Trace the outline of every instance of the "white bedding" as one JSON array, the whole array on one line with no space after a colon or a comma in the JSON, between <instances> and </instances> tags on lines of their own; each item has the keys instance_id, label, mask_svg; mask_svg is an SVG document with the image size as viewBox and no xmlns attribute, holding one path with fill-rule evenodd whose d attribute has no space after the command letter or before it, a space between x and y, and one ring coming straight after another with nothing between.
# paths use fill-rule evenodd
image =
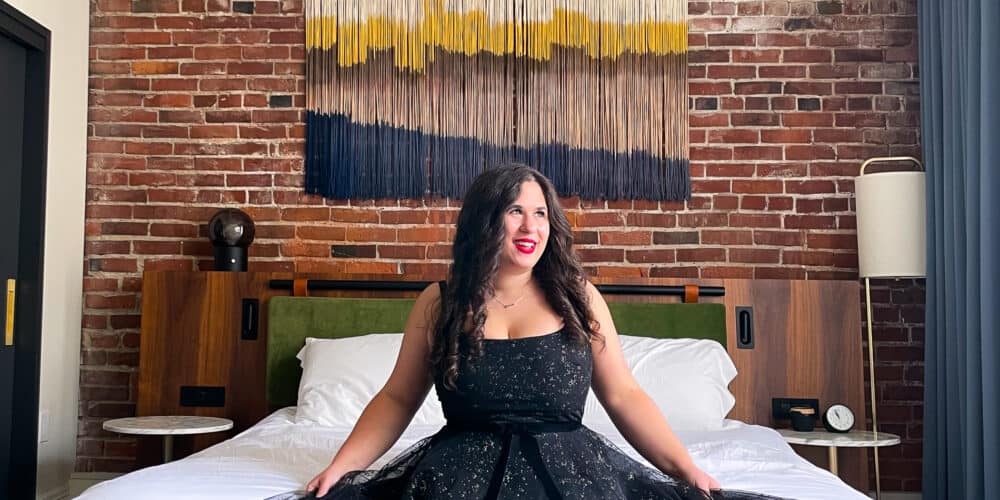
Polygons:
<instances>
[{"instance_id":1,"label":"white bedding","mask_svg":"<svg viewBox=\"0 0 1000 500\"><path fill-rule=\"evenodd\" d=\"M302 488L311 477L327 465L350 431L349 427L328 427L294 423L294 408L286 408L276 412L237 436L181 460L140 470L94 486L77 498L83 500L125 499L136 500L210 498L214 500L259 499ZM718 480L724 488L746 490L790 498L843 500L867 498L827 471L816 467L797 455L773 429L726 420L721 430L678 432L678 436L687 447L697 465ZM373 466L379 466L418 440L437 431L439 426L410 426L392 449ZM647 464L625 441L615 428L594 428L632 456Z\"/></svg>"}]
</instances>

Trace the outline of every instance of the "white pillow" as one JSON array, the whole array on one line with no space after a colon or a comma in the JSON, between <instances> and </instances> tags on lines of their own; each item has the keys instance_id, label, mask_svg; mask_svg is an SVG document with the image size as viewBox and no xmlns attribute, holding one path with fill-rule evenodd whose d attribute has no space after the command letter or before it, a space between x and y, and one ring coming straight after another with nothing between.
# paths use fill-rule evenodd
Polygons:
<instances>
[{"instance_id":1,"label":"white pillow","mask_svg":"<svg viewBox=\"0 0 1000 500\"><path fill-rule=\"evenodd\" d=\"M722 427L724 417L734 406L735 398L727 388L738 372L724 347L716 341L701 339L662 339L619 335L624 356L639 385L646 391L665 416L672 429L679 430L716 430ZM613 425L607 413L591 390L586 403L583 423L589 427L603 429Z\"/></svg>"},{"instance_id":2,"label":"white pillow","mask_svg":"<svg viewBox=\"0 0 1000 500\"><path fill-rule=\"evenodd\" d=\"M335 339L307 338L305 345L297 355L303 370L298 391L296 422L333 426L354 426L366 406L386 382L395 364L402 341L402 333L389 334L375 334ZM412 423L420 425L445 425L445 419L435 392L431 391L415 415Z\"/></svg>"},{"instance_id":3,"label":"white pillow","mask_svg":"<svg viewBox=\"0 0 1000 500\"><path fill-rule=\"evenodd\" d=\"M625 358L636 379L661 410L674 430L716 430L722 427L724 417L734 406L735 398L727 388L738 372L724 348L716 341L693 339L662 339L619 335ZM303 372L299 387L296 422L335 426L353 426L366 406L388 378L395 363L402 340L402 334L372 334L338 339L322 339L308 338L297 356L302 362ZM432 389L411 422L420 425L445 425L445 420L436 394ZM583 421L586 426L605 430L614 424L591 390L587 399Z\"/></svg>"}]
</instances>

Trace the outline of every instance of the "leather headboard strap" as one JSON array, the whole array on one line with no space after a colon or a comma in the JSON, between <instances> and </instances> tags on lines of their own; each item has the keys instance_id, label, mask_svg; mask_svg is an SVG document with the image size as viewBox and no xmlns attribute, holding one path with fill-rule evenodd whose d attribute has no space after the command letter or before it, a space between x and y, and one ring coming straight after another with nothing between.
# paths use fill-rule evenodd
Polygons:
<instances>
[{"instance_id":1,"label":"leather headboard strap","mask_svg":"<svg viewBox=\"0 0 1000 500\"><path fill-rule=\"evenodd\" d=\"M293 296L300 297L308 297L309 295L308 287L307 286L308 280L304 279L293 279Z\"/></svg>"},{"instance_id":2,"label":"leather headboard strap","mask_svg":"<svg viewBox=\"0 0 1000 500\"><path fill-rule=\"evenodd\" d=\"M684 303L698 303L699 295L699 287L696 285L684 285Z\"/></svg>"}]
</instances>

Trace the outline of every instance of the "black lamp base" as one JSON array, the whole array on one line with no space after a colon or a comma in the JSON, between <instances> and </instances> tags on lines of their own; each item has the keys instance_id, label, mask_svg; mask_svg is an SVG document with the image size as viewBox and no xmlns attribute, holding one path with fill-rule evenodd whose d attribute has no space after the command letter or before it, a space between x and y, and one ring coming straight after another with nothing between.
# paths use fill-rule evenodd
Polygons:
<instances>
[{"instance_id":1,"label":"black lamp base","mask_svg":"<svg viewBox=\"0 0 1000 500\"><path fill-rule=\"evenodd\" d=\"M215 271L228 271L243 272L247 271L247 248L234 246L214 246L215 262Z\"/></svg>"}]
</instances>

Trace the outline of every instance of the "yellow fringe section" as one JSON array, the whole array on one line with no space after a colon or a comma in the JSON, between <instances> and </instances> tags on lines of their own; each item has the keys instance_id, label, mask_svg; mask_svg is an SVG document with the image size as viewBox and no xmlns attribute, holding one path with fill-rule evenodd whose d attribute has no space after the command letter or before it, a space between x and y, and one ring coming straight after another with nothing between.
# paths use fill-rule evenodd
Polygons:
<instances>
[{"instance_id":1,"label":"yellow fringe section","mask_svg":"<svg viewBox=\"0 0 1000 500\"><path fill-rule=\"evenodd\" d=\"M477 9L463 14L445 11L440 0L424 0L426 16L414 30L403 21L381 17L373 17L361 22L338 25L336 17L307 18L306 45L308 50L336 48L337 65L345 67L366 63L370 51L394 49L394 66L421 72L433 58L433 48L470 56L484 51L497 55L512 55L546 61L550 59L553 46L583 49L589 57L615 59L625 53L663 55L687 52L687 26L685 22L646 22L626 25L591 21L583 14L563 9L556 9L551 20L521 24L507 23L489 26L484 12ZM523 42L515 47L515 39Z\"/></svg>"}]
</instances>

